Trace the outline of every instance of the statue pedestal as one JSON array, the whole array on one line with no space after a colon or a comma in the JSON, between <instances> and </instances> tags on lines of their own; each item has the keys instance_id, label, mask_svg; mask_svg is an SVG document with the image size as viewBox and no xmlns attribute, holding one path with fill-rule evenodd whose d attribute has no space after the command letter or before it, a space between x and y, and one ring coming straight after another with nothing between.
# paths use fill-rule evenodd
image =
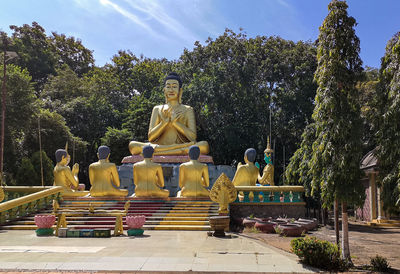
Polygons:
<instances>
[{"instance_id":1,"label":"statue pedestal","mask_svg":"<svg viewBox=\"0 0 400 274\"><path fill-rule=\"evenodd\" d=\"M165 184L165 189L170 190L170 197L176 197L179 190L179 168L180 164L189 161L189 156L154 156L153 161L161 164L162 165ZM134 192L135 186L133 180L133 164L144 159L141 155L126 156L122 161L122 165L117 167L120 179L121 189L127 189L130 197ZM201 155L199 159L200 162L207 164L209 172L210 185L208 189L211 189L214 183L219 176L224 172L232 181L236 170L237 169L227 165L214 165L212 157L207 155Z\"/></svg>"}]
</instances>

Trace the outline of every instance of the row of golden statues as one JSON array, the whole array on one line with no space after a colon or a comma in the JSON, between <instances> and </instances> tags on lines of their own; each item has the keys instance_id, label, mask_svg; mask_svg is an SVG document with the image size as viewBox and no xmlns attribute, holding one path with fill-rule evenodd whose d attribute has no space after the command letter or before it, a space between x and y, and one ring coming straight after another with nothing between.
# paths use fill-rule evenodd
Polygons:
<instances>
[{"instance_id":1,"label":"row of golden statues","mask_svg":"<svg viewBox=\"0 0 400 274\"><path fill-rule=\"evenodd\" d=\"M181 103L182 91L182 81L177 73L171 73L165 78L164 86L165 104L154 106L151 117L148 134L149 142L145 143L136 141L130 141L129 148L132 155L142 154L144 160L133 164L133 175L135 187L135 197L169 197L169 191L164 189L164 178L161 165L152 161L153 155L189 155L190 161L180 165L179 172L179 185L181 189L177 196L186 197L209 197L209 177L207 165L198 161L200 155L209 154L209 144L205 141L196 142L196 124L193 108ZM120 183L116 165L109 162L110 150L107 146L100 146L98 150L99 161L89 165L90 195L94 197L105 196L128 196L128 190L119 189ZM244 158L244 164L239 163L232 183L237 186L256 186L257 179L261 185L273 185L273 166L271 160L272 150L268 139L268 146L264 152L267 165L263 171L263 175L259 176L259 170L254 163L256 156L255 148L246 150ZM76 163L71 170L68 165L70 157L66 149L60 149L55 152L57 164L54 170L54 185L63 186L67 194L81 196L89 194L83 191L77 191L79 184L77 176L80 168Z\"/></svg>"}]
</instances>

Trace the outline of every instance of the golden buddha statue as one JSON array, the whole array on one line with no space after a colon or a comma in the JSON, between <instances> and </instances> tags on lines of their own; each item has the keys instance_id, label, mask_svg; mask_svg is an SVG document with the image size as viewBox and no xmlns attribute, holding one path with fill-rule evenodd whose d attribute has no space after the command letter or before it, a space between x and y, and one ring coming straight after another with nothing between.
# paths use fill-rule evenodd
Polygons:
<instances>
[{"instance_id":1,"label":"golden buddha statue","mask_svg":"<svg viewBox=\"0 0 400 274\"><path fill-rule=\"evenodd\" d=\"M120 181L116 166L114 163L109 162L110 151L109 147L105 146L100 146L98 149L98 154L97 154L99 161L95 163L92 163L89 167L89 178L91 186L90 190L90 194L92 197L113 196L128 196L128 190L122 189L117 189L120 185Z\"/></svg>"},{"instance_id":2,"label":"golden buddha statue","mask_svg":"<svg viewBox=\"0 0 400 274\"><path fill-rule=\"evenodd\" d=\"M135 141L131 141L129 145L129 149L132 155L136 155L142 153L142 148L146 145L151 145L154 150L154 155L188 155L189 146L196 145L200 148L201 154L209 154L209 144L205 141L196 142L196 122L193 107L181 104L182 91L182 81L178 74L174 73L170 73L165 79L164 93L166 101L165 105L158 105L153 108L149 126L148 137L149 143L144 143Z\"/></svg>"},{"instance_id":3,"label":"golden buddha statue","mask_svg":"<svg viewBox=\"0 0 400 274\"><path fill-rule=\"evenodd\" d=\"M72 196L83 196L89 193L86 191L78 191L79 185L78 173L79 171L79 164L75 163L73 166L72 171L68 165L70 160L70 156L66 149L59 149L55 152L55 156L57 163L53 171L54 177L54 186L61 186L64 188L63 195Z\"/></svg>"},{"instance_id":4,"label":"golden buddha statue","mask_svg":"<svg viewBox=\"0 0 400 274\"><path fill-rule=\"evenodd\" d=\"M264 151L264 155L265 155L264 159L267 165L264 167L262 176L258 175L258 180L261 185L267 185L274 186L274 167L272 163L272 156L273 150L272 148L271 150L269 137L268 136L267 143L267 147Z\"/></svg>"},{"instance_id":5,"label":"golden buddha statue","mask_svg":"<svg viewBox=\"0 0 400 274\"><path fill-rule=\"evenodd\" d=\"M209 197L209 190L205 188L209 187L209 174L207 165L199 162L198 159L200 155L200 150L198 146L191 146L189 149L189 156L191 160L189 162L181 164L179 170L179 185L181 189L177 196L186 197Z\"/></svg>"},{"instance_id":6,"label":"golden buddha statue","mask_svg":"<svg viewBox=\"0 0 400 274\"><path fill-rule=\"evenodd\" d=\"M255 186L259 175L259 169L255 166L254 162L256 157L256 151L254 148L250 148L245 151L244 159L245 163L245 164L240 163L238 164L236 172L232 182L236 186Z\"/></svg>"},{"instance_id":7,"label":"golden buddha statue","mask_svg":"<svg viewBox=\"0 0 400 274\"><path fill-rule=\"evenodd\" d=\"M154 151L153 147L149 145L143 147L142 153L144 158L144 160L133 165L133 175L135 187L135 197L158 197L165 198L169 196L169 191L161 188L164 187L164 178L161 165L153 162L152 158Z\"/></svg>"}]
</instances>

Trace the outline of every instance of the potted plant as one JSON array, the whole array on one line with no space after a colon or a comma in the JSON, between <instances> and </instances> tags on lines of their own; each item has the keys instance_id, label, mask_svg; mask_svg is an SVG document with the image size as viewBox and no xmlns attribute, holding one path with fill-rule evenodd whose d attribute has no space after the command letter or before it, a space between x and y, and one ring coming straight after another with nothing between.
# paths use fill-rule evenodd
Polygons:
<instances>
[{"instance_id":1,"label":"potted plant","mask_svg":"<svg viewBox=\"0 0 400 274\"><path fill-rule=\"evenodd\" d=\"M54 231L52 227L54 224L56 219L55 215L47 214L39 214L34 216L34 221L38 228L36 231L37 236L52 236Z\"/></svg>"},{"instance_id":2,"label":"potted plant","mask_svg":"<svg viewBox=\"0 0 400 274\"><path fill-rule=\"evenodd\" d=\"M143 231L142 227L145 223L146 219L147 218L143 215L127 215L126 218L126 222L129 228L128 232L128 236L138 236L143 235L144 229Z\"/></svg>"}]
</instances>

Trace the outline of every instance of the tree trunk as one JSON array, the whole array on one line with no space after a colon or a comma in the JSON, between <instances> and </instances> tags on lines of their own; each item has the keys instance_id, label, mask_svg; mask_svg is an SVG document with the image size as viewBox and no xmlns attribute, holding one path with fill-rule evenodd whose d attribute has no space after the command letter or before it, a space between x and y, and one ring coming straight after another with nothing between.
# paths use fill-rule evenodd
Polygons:
<instances>
[{"instance_id":1,"label":"tree trunk","mask_svg":"<svg viewBox=\"0 0 400 274\"><path fill-rule=\"evenodd\" d=\"M347 206L346 202L342 202L342 247L342 258L349 262L351 262L350 253L349 243L348 226Z\"/></svg>"},{"instance_id":2,"label":"tree trunk","mask_svg":"<svg viewBox=\"0 0 400 274\"><path fill-rule=\"evenodd\" d=\"M339 203L337 199L335 199L334 206L334 226L336 238L336 243L339 247Z\"/></svg>"}]
</instances>

